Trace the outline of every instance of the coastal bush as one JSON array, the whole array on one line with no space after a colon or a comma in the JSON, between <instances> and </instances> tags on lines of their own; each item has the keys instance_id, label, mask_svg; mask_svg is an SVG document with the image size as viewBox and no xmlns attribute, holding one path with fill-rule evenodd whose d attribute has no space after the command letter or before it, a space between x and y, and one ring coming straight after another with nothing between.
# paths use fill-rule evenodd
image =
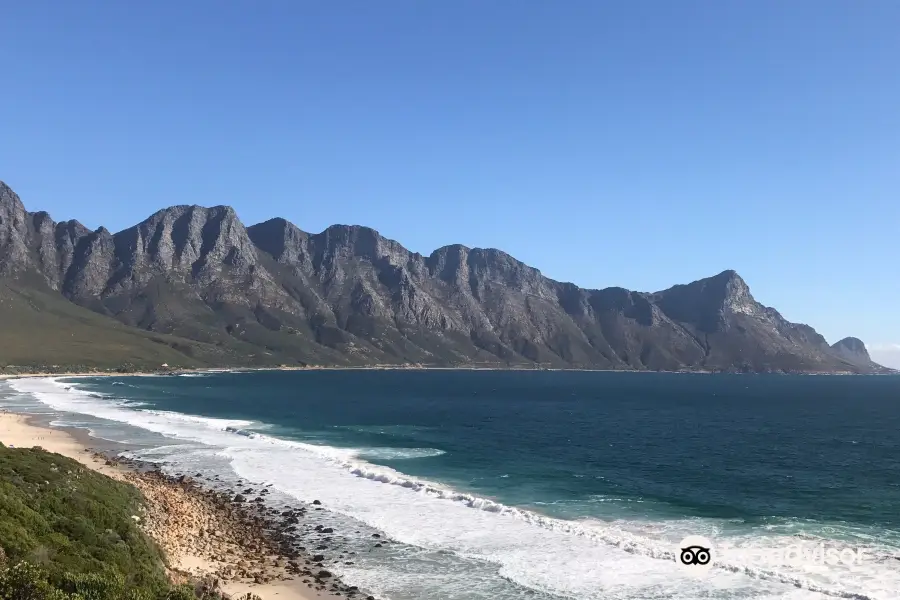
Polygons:
<instances>
[{"instance_id":1,"label":"coastal bush","mask_svg":"<svg viewBox=\"0 0 900 600\"><path fill-rule=\"evenodd\" d=\"M121 599L128 589L147 590L152 597L158 597L168 586L162 552L138 527L133 516L140 512L142 499L137 489L86 468L76 461L38 449L13 449L0 444L0 547L8 565L18 565L22 560L30 564L28 569L40 568L53 588L91 600L99 600L101 596Z\"/></svg>"},{"instance_id":2,"label":"coastal bush","mask_svg":"<svg viewBox=\"0 0 900 600\"><path fill-rule=\"evenodd\" d=\"M197 588L191 585L172 586L168 581L162 551L139 528L135 519L142 511L142 497L136 488L86 468L74 460L36 448L27 449L9 448L0 443L0 600L197 600L221 600L223 596L211 582Z\"/></svg>"},{"instance_id":3,"label":"coastal bush","mask_svg":"<svg viewBox=\"0 0 900 600\"><path fill-rule=\"evenodd\" d=\"M172 588L165 597L165 600L195 600L195 589L191 586L186 584L178 586Z\"/></svg>"},{"instance_id":4,"label":"coastal bush","mask_svg":"<svg viewBox=\"0 0 900 600\"><path fill-rule=\"evenodd\" d=\"M94 573L86 573L77 574L67 573L63 576L60 588L68 593L69 597L78 597L87 600L118 600L124 598L126 593L124 577L118 574L112 574L102 575Z\"/></svg>"},{"instance_id":5,"label":"coastal bush","mask_svg":"<svg viewBox=\"0 0 900 600\"><path fill-rule=\"evenodd\" d=\"M46 573L36 566L24 562L3 570L0 574L0 600L85 600L80 597L69 595L59 589L55 588L49 583Z\"/></svg>"},{"instance_id":6,"label":"coastal bush","mask_svg":"<svg viewBox=\"0 0 900 600\"><path fill-rule=\"evenodd\" d=\"M125 590L123 577L117 575L107 576L92 574L66 574L60 587L55 587L44 569L32 564L21 562L14 566L0 571L0 600L157 600L149 591L135 588Z\"/></svg>"},{"instance_id":7,"label":"coastal bush","mask_svg":"<svg viewBox=\"0 0 900 600\"><path fill-rule=\"evenodd\" d=\"M190 584L166 587L156 591L145 588L126 588L125 581L120 575L80 574L65 573L59 582L54 583L45 568L26 562L19 562L14 566L0 567L0 600L228 600L219 590L212 590L206 585L202 590ZM259 596L248 594L239 600L262 600Z\"/></svg>"}]
</instances>

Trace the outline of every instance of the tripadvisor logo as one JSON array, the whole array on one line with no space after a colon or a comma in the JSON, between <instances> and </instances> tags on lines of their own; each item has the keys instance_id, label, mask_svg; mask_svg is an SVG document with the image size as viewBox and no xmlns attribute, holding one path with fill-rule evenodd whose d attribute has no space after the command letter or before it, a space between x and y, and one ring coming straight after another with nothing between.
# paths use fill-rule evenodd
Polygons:
<instances>
[{"instance_id":1,"label":"tripadvisor logo","mask_svg":"<svg viewBox=\"0 0 900 600\"><path fill-rule=\"evenodd\" d=\"M701 536L688 536L678 544L675 554L675 562L685 571L695 575L704 574L712 567L714 550L711 541Z\"/></svg>"},{"instance_id":2,"label":"tripadvisor logo","mask_svg":"<svg viewBox=\"0 0 900 600\"><path fill-rule=\"evenodd\" d=\"M868 557L865 548L839 547L820 542L765 548L756 548L740 552L740 558L734 557L742 562L748 561L753 565L771 567L797 567L809 565L836 566L860 566ZM701 536L687 536L675 549L675 561L685 572L696 575L704 574L712 568L714 556L722 557L722 552L716 555L711 541Z\"/></svg>"}]
</instances>

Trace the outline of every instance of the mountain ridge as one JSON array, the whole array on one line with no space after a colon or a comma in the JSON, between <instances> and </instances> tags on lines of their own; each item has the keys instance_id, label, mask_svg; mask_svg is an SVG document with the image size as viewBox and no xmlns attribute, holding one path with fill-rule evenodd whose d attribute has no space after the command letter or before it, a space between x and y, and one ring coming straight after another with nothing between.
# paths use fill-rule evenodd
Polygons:
<instances>
[{"instance_id":1,"label":"mountain ridge","mask_svg":"<svg viewBox=\"0 0 900 600\"><path fill-rule=\"evenodd\" d=\"M422 256L370 228L357 225L333 225L318 233L308 233L280 216L246 227L232 207L181 204L162 209L137 224L114 234L102 227L92 231L73 220L55 223L46 212L28 213L16 193L0 181L0 278L35 280L79 306L141 330L175 336L235 353L255 348L248 362L288 364L398 364L526 366L565 368L763 372L877 372L882 369L865 355L842 346L830 346L811 326L792 323L754 299L746 282L733 270L656 292L637 292L618 287L589 289L551 279L501 250L449 244Z\"/></svg>"}]
</instances>

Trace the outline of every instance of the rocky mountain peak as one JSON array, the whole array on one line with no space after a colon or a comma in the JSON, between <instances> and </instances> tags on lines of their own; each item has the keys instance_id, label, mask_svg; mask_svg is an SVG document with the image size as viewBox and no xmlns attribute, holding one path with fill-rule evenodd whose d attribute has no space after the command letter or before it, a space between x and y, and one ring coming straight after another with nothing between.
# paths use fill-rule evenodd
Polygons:
<instances>
[{"instance_id":1,"label":"rocky mountain peak","mask_svg":"<svg viewBox=\"0 0 900 600\"><path fill-rule=\"evenodd\" d=\"M376 248L382 238L379 232L366 226L337 224L329 227L315 237L319 240L327 240L325 245L352 247L356 253L368 256L377 256Z\"/></svg>"},{"instance_id":2,"label":"rocky mountain peak","mask_svg":"<svg viewBox=\"0 0 900 600\"><path fill-rule=\"evenodd\" d=\"M735 270L727 270L707 280L711 293L721 294L721 301L724 309L734 313L755 314L759 311L759 305L751 295L749 287Z\"/></svg>"},{"instance_id":3,"label":"rocky mountain peak","mask_svg":"<svg viewBox=\"0 0 900 600\"><path fill-rule=\"evenodd\" d=\"M287 220L282 218L274 218L267 221L248 227L247 232L252 242L260 249L269 254L278 262L288 264L302 263L307 253L307 247L309 235Z\"/></svg>"},{"instance_id":4,"label":"rocky mountain peak","mask_svg":"<svg viewBox=\"0 0 900 600\"><path fill-rule=\"evenodd\" d=\"M755 301L745 281L734 270L727 270L712 277L698 280L688 284L678 285L650 296L657 303L666 315L675 320L693 323L702 331L709 333L728 329L731 315L743 315L762 318L765 314L765 308Z\"/></svg>"},{"instance_id":5,"label":"rocky mountain peak","mask_svg":"<svg viewBox=\"0 0 900 600\"><path fill-rule=\"evenodd\" d=\"M437 259L437 258L451 254L468 254L472 249L462 244L449 244L436 249L428 257Z\"/></svg>"},{"instance_id":6,"label":"rocky mountain peak","mask_svg":"<svg viewBox=\"0 0 900 600\"><path fill-rule=\"evenodd\" d=\"M17 226L16 223L21 222L25 216L25 208L18 195L8 186L4 182L0 181L0 228L7 229L7 228ZM0 236L4 235L1 229L0 231Z\"/></svg>"},{"instance_id":7,"label":"rocky mountain peak","mask_svg":"<svg viewBox=\"0 0 900 600\"><path fill-rule=\"evenodd\" d=\"M28 248L28 215L18 195L4 183L0 180L0 274L8 274L20 272L28 269L30 260Z\"/></svg>"},{"instance_id":8,"label":"rocky mountain peak","mask_svg":"<svg viewBox=\"0 0 900 600\"><path fill-rule=\"evenodd\" d=\"M833 344L831 348L845 357L853 359L860 359L868 362L872 360L863 341L855 337L846 337Z\"/></svg>"},{"instance_id":9,"label":"rocky mountain peak","mask_svg":"<svg viewBox=\"0 0 900 600\"><path fill-rule=\"evenodd\" d=\"M196 205L178 205L158 211L139 224L116 234L117 253L125 263L132 266L145 265L151 266L156 270L174 270L195 275L205 265L224 263L230 266L247 266L256 262L256 250L245 229L232 208L227 206L204 207Z\"/></svg>"},{"instance_id":10,"label":"rocky mountain peak","mask_svg":"<svg viewBox=\"0 0 900 600\"><path fill-rule=\"evenodd\" d=\"M72 219L70 220L61 222L56 224L57 235L68 235L72 240L91 233L89 229L77 220Z\"/></svg>"},{"instance_id":11,"label":"rocky mountain peak","mask_svg":"<svg viewBox=\"0 0 900 600\"><path fill-rule=\"evenodd\" d=\"M201 220L213 218L226 221L238 221L237 213L232 207L223 205L208 207L197 205L176 205L161 209L137 225L137 227L146 226L162 222L165 223L173 223L179 220Z\"/></svg>"},{"instance_id":12,"label":"rocky mountain peak","mask_svg":"<svg viewBox=\"0 0 900 600\"><path fill-rule=\"evenodd\" d=\"M24 209L24 207L18 195L4 182L0 179L0 207L7 207L11 209L13 207Z\"/></svg>"},{"instance_id":13,"label":"rocky mountain peak","mask_svg":"<svg viewBox=\"0 0 900 600\"><path fill-rule=\"evenodd\" d=\"M332 225L319 234L310 235L310 245L321 258L331 265L335 259L363 259L367 261L387 260L390 264L397 265L404 264L409 260L411 253L399 243L383 236L375 229L368 227L356 225Z\"/></svg>"}]
</instances>

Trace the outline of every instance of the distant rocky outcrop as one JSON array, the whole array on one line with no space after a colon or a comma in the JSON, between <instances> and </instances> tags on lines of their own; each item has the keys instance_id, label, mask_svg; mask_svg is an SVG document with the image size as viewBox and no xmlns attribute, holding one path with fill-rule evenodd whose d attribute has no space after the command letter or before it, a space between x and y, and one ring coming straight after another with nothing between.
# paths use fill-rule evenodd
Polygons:
<instances>
[{"instance_id":1,"label":"distant rocky outcrop","mask_svg":"<svg viewBox=\"0 0 900 600\"><path fill-rule=\"evenodd\" d=\"M839 353L855 359L861 359L867 361L871 360L870 356L864 343L860 339L853 337L846 337L832 345L832 349Z\"/></svg>"},{"instance_id":2,"label":"distant rocky outcrop","mask_svg":"<svg viewBox=\"0 0 900 600\"><path fill-rule=\"evenodd\" d=\"M38 282L80 305L132 326L228 348L256 348L246 360L251 363L480 365L610 369L769 372L869 372L879 369L846 339L831 346L810 326L788 322L776 310L757 303L743 279L734 270L651 294L613 287L595 291L552 280L500 250L445 246L424 257L366 227L337 225L311 235L280 217L245 228L231 207L177 206L161 210L139 224L113 235L103 227L92 232L75 221L55 224L46 213L28 213L12 190L0 183L0 276Z\"/></svg>"},{"instance_id":3,"label":"distant rocky outcrop","mask_svg":"<svg viewBox=\"0 0 900 600\"><path fill-rule=\"evenodd\" d=\"M847 360L866 369L871 369L877 371L882 368L874 363L863 341L854 337L847 337L840 340L831 346L833 352Z\"/></svg>"}]
</instances>

